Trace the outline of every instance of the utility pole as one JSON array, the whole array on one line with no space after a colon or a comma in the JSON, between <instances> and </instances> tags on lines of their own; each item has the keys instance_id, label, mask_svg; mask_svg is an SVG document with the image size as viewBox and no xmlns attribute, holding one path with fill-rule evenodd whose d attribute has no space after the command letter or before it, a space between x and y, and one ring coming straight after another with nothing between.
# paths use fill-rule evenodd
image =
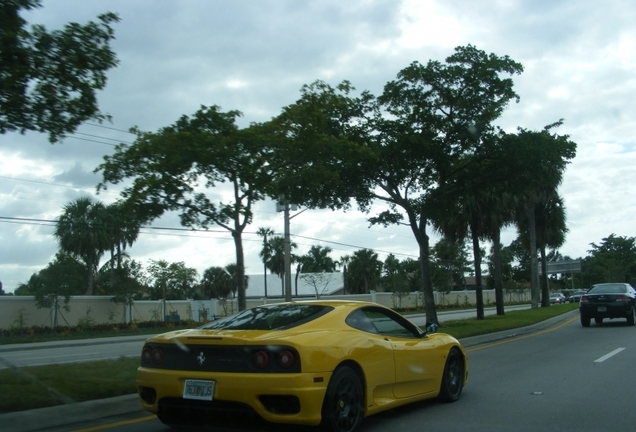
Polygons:
<instances>
[{"instance_id":1,"label":"utility pole","mask_svg":"<svg viewBox=\"0 0 636 432\"><path fill-rule=\"evenodd\" d=\"M298 209L298 206L294 204L290 206L287 200L280 200L282 201L276 204L277 212L284 211L284 263L285 269L284 284L285 288L284 289L285 301L289 303L292 299L291 265L291 250L290 227L290 220L294 217L306 211L308 209L304 209L290 217L290 210L294 211Z\"/></svg>"},{"instance_id":2,"label":"utility pole","mask_svg":"<svg viewBox=\"0 0 636 432\"><path fill-rule=\"evenodd\" d=\"M285 301L289 303L292 299L291 272L291 251L290 228L290 207L289 203L285 200L284 207L284 254L285 276Z\"/></svg>"}]
</instances>

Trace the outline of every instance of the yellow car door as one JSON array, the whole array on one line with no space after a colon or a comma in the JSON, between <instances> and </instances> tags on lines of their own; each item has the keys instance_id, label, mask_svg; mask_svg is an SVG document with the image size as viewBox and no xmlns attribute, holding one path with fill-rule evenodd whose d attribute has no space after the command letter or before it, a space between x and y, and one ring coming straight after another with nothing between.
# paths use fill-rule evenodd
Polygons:
<instances>
[{"instance_id":1,"label":"yellow car door","mask_svg":"<svg viewBox=\"0 0 636 432\"><path fill-rule=\"evenodd\" d=\"M439 384L444 365L444 359L436 349L441 343L435 338L425 336L421 339L389 337L393 349L395 364L395 377L394 394L396 398L403 398L439 391Z\"/></svg>"}]
</instances>

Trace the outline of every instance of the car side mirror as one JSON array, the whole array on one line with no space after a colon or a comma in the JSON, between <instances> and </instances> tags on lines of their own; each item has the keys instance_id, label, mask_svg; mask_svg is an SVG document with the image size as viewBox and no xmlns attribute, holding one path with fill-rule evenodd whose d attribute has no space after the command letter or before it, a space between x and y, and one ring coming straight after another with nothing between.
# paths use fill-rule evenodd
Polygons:
<instances>
[{"instance_id":1,"label":"car side mirror","mask_svg":"<svg viewBox=\"0 0 636 432\"><path fill-rule=\"evenodd\" d=\"M432 322L426 324L426 332L429 333L436 333L438 328L438 326L436 323Z\"/></svg>"}]
</instances>

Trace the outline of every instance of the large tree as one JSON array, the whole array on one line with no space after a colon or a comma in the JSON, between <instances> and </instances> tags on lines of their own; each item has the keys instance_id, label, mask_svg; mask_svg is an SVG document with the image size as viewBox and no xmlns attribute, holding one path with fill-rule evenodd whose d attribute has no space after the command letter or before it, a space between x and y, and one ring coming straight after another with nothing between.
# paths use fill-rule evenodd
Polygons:
<instances>
[{"instance_id":1,"label":"large tree","mask_svg":"<svg viewBox=\"0 0 636 432\"><path fill-rule=\"evenodd\" d=\"M166 300L179 300L192 299L195 294L197 286L197 271L193 268L187 267L184 262L178 262L170 263L165 260L151 260L147 268L149 291L152 299L162 299L163 309L164 314L168 313L166 305Z\"/></svg>"},{"instance_id":2,"label":"large tree","mask_svg":"<svg viewBox=\"0 0 636 432\"><path fill-rule=\"evenodd\" d=\"M183 116L174 125L163 128L154 133L136 130L137 138L132 145L123 144L117 145L114 155L105 157L105 162L95 170L103 172L103 181L97 189L105 188L108 183L118 183L128 179L132 179L132 185L126 187L122 193L127 205L132 206L142 220L153 220L168 211L179 211L183 226L199 229L205 229L214 224L226 229L234 240L238 270L237 281L244 281L245 270L242 234L253 218L252 208L254 203L264 198L271 179L261 127L253 125L246 129L239 129L235 123L240 111L221 112L218 106L203 107L191 117ZM245 285L238 286L238 300L239 310L246 309ZM225 194L213 189L226 183L229 194Z\"/></svg>"},{"instance_id":3,"label":"large tree","mask_svg":"<svg viewBox=\"0 0 636 432\"><path fill-rule=\"evenodd\" d=\"M607 282L622 282L636 284L636 237L627 237L611 234L599 243L590 243L591 248L588 252L589 256L585 261L584 271L592 273L593 277L589 278L588 284ZM595 274L590 270L595 270Z\"/></svg>"},{"instance_id":4,"label":"large tree","mask_svg":"<svg viewBox=\"0 0 636 432\"><path fill-rule=\"evenodd\" d=\"M568 135L559 135L553 132L554 128L562 125L562 120L544 127L541 131L531 131L519 127L517 134L504 134L500 142L501 151L500 156L500 166L498 172L502 181L506 183L507 190L516 190L515 194L518 199L517 223L527 227L531 269L530 275L532 303L533 308L539 307L538 253L536 213L536 208L542 197L546 196L546 192L555 193L562 180L565 169L576 154L576 144L570 140Z\"/></svg>"},{"instance_id":5,"label":"large tree","mask_svg":"<svg viewBox=\"0 0 636 432\"><path fill-rule=\"evenodd\" d=\"M100 259L104 252L109 249L111 243L106 226L106 212L104 204L89 197L81 197L64 206L63 213L57 220L54 235L58 242L61 250L78 258L85 264L88 277L86 295L93 295L93 278L99 266Z\"/></svg>"},{"instance_id":6,"label":"large tree","mask_svg":"<svg viewBox=\"0 0 636 432\"><path fill-rule=\"evenodd\" d=\"M104 88L106 84L106 71L116 66L118 62L115 54L109 46L114 37L114 31L111 25L120 20L116 14L106 13L98 16L98 22L89 22L84 25L69 23L61 30L48 31L43 25L33 25L29 31L21 13L41 7L41 0L4 0L0 8L0 134L9 131L38 131L48 133L51 143L76 130L80 123L90 119L102 120L108 117L100 112L97 104L96 91Z\"/></svg>"},{"instance_id":7,"label":"large tree","mask_svg":"<svg viewBox=\"0 0 636 432\"><path fill-rule=\"evenodd\" d=\"M60 308L70 311L69 305L70 297L74 295L81 295L84 291L86 284L86 277L85 266L68 253L62 252L58 252L53 261L40 271L32 275L26 286L31 291L29 295L34 295L37 308L43 308L50 309L53 316L52 323L53 327L57 327ZM60 298L63 298L63 303L60 303Z\"/></svg>"},{"instance_id":8,"label":"large tree","mask_svg":"<svg viewBox=\"0 0 636 432\"><path fill-rule=\"evenodd\" d=\"M387 204L389 209L370 219L373 224L385 225L407 223L418 243L426 314L428 322L438 322L434 299L429 259L429 237L427 230L433 213L427 202L430 194L443 187L469 166L470 156L480 152L494 128L492 124L503 112L510 101L519 99L513 88L513 80L505 76L522 73L522 66L508 57L489 54L469 45L455 48L455 53L447 58L446 62L430 61L425 65L415 62L398 73L397 79L388 83L377 101L377 117L372 124L374 133L367 133L368 141L379 162L369 171L374 198Z\"/></svg>"}]
</instances>

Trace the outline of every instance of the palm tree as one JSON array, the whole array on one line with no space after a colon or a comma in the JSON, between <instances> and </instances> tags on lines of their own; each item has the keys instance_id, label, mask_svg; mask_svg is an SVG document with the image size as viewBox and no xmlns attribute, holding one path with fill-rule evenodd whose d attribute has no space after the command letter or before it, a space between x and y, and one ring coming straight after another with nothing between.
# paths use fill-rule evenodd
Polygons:
<instances>
[{"instance_id":1,"label":"palm tree","mask_svg":"<svg viewBox=\"0 0 636 432\"><path fill-rule=\"evenodd\" d=\"M117 268L121 268L121 257L127 246L132 246L137 239L142 223L129 209L125 208L124 203L120 201L107 206L106 209L106 216L108 224L107 228L112 241L111 248L111 259L116 256Z\"/></svg>"},{"instance_id":2,"label":"palm tree","mask_svg":"<svg viewBox=\"0 0 636 432\"><path fill-rule=\"evenodd\" d=\"M270 259L272 254L271 246L268 242L267 238L275 233L273 229L269 228L260 227L257 231L257 235L263 238L263 245L262 249L259 253L259 257L263 260L264 282L264 295L267 299L267 263Z\"/></svg>"},{"instance_id":3,"label":"palm tree","mask_svg":"<svg viewBox=\"0 0 636 432\"><path fill-rule=\"evenodd\" d=\"M285 295L284 283L285 269L284 244L284 239L281 235L269 238L268 243L269 259L266 263L266 267L273 273L279 276L281 280L283 298ZM297 247L296 243L292 242L290 245L291 250ZM292 262L295 262L297 258L292 253L291 258Z\"/></svg>"},{"instance_id":4,"label":"palm tree","mask_svg":"<svg viewBox=\"0 0 636 432\"><path fill-rule=\"evenodd\" d=\"M237 292L239 288L239 269L237 264L227 264L224 269L228 273L229 277L230 290L233 298L235 297ZM244 279L243 286L247 289L248 287L249 277L246 275L244 275Z\"/></svg>"},{"instance_id":5,"label":"palm tree","mask_svg":"<svg viewBox=\"0 0 636 432\"><path fill-rule=\"evenodd\" d=\"M449 241L460 243L470 235L472 240L474 267L476 290L476 297L477 319L484 319L484 309L482 288L481 281L481 250L479 241L486 236L486 231L483 220L479 215L487 209L481 197L465 195L458 199L453 197L452 202L447 202L445 206L440 206L433 222L435 229L446 237ZM442 214L438 212L445 208L447 210Z\"/></svg>"},{"instance_id":6,"label":"palm tree","mask_svg":"<svg viewBox=\"0 0 636 432\"><path fill-rule=\"evenodd\" d=\"M202 294L207 298L227 298L232 293L231 284L231 275L222 267L210 267L204 271L200 284Z\"/></svg>"},{"instance_id":7,"label":"palm tree","mask_svg":"<svg viewBox=\"0 0 636 432\"><path fill-rule=\"evenodd\" d=\"M112 242L109 237L105 222L106 213L105 206L100 202L88 197L81 197L64 206L64 211L57 221L54 234L62 250L82 260L86 266L88 274L88 284L86 295L93 295L93 277L98 267L100 259L104 252L109 249Z\"/></svg>"},{"instance_id":8,"label":"palm tree","mask_svg":"<svg viewBox=\"0 0 636 432\"><path fill-rule=\"evenodd\" d=\"M540 262L542 273L542 287L541 306L546 307L550 306L546 248L556 249L563 245L565 241L565 236L568 231L566 224L566 218L563 199L556 190L545 189L542 193L537 194L537 199L534 210L534 215L536 246L540 255ZM525 244L529 244L529 224L527 218L523 218L518 221L518 226Z\"/></svg>"},{"instance_id":9,"label":"palm tree","mask_svg":"<svg viewBox=\"0 0 636 432\"><path fill-rule=\"evenodd\" d=\"M381 276L382 267L382 263L378 258L378 254L370 249L362 249L355 252L349 261L347 275L347 288L351 294L367 293L371 290L376 289L377 284Z\"/></svg>"},{"instance_id":10,"label":"palm tree","mask_svg":"<svg viewBox=\"0 0 636 432\"><path fill-rule=\"evenodd\" d=\"M119 201L105 207L104 224L104 228L107 232L110 239L110 243L109 248L111 257L109 261L110 273L109 271L110 279L111 291L116 291L115 286L123 281L117 280L117 275L121 275L122 263L122 259L125 255L125 250L127 246L131 246L137 239L141 227L141 223L130 210L124 207L124 203Z\"/></svg>"},{"instance_id":11,"label":"palm tree","mask_svg":"<svg viewBox=\"0 0 636 432\"><path fill-rule=\"evenodd\" d=\"M519 200L518 224L527 224L531 262L531 272L532 308L538 307L539 292L537 246L536 207L546 193L550 194L558 188L563 178L563 173L568 163L576 155L576 143L569 140L569 136L565 135L560 136L551 132L552 129L561 125L562 121L544 127L541 131L530 131L520 128L517 134L504 134L500 142L503 150L502 168L510 185L514 189Z\"/></svg>"},{"instance_id":12,"label":"palm tree","mask_svg":"<svg viewBox=\"0 0 636 432\"><path fill-rule=\"evenodd\" d=\"M298 259L302 265L302 273L319 273L324 272L331 273L336 270L337 262L332 259L329 255L332 251L331 247L312 246L306 255L301 256Z\"/></svg>"}]
</instances>

